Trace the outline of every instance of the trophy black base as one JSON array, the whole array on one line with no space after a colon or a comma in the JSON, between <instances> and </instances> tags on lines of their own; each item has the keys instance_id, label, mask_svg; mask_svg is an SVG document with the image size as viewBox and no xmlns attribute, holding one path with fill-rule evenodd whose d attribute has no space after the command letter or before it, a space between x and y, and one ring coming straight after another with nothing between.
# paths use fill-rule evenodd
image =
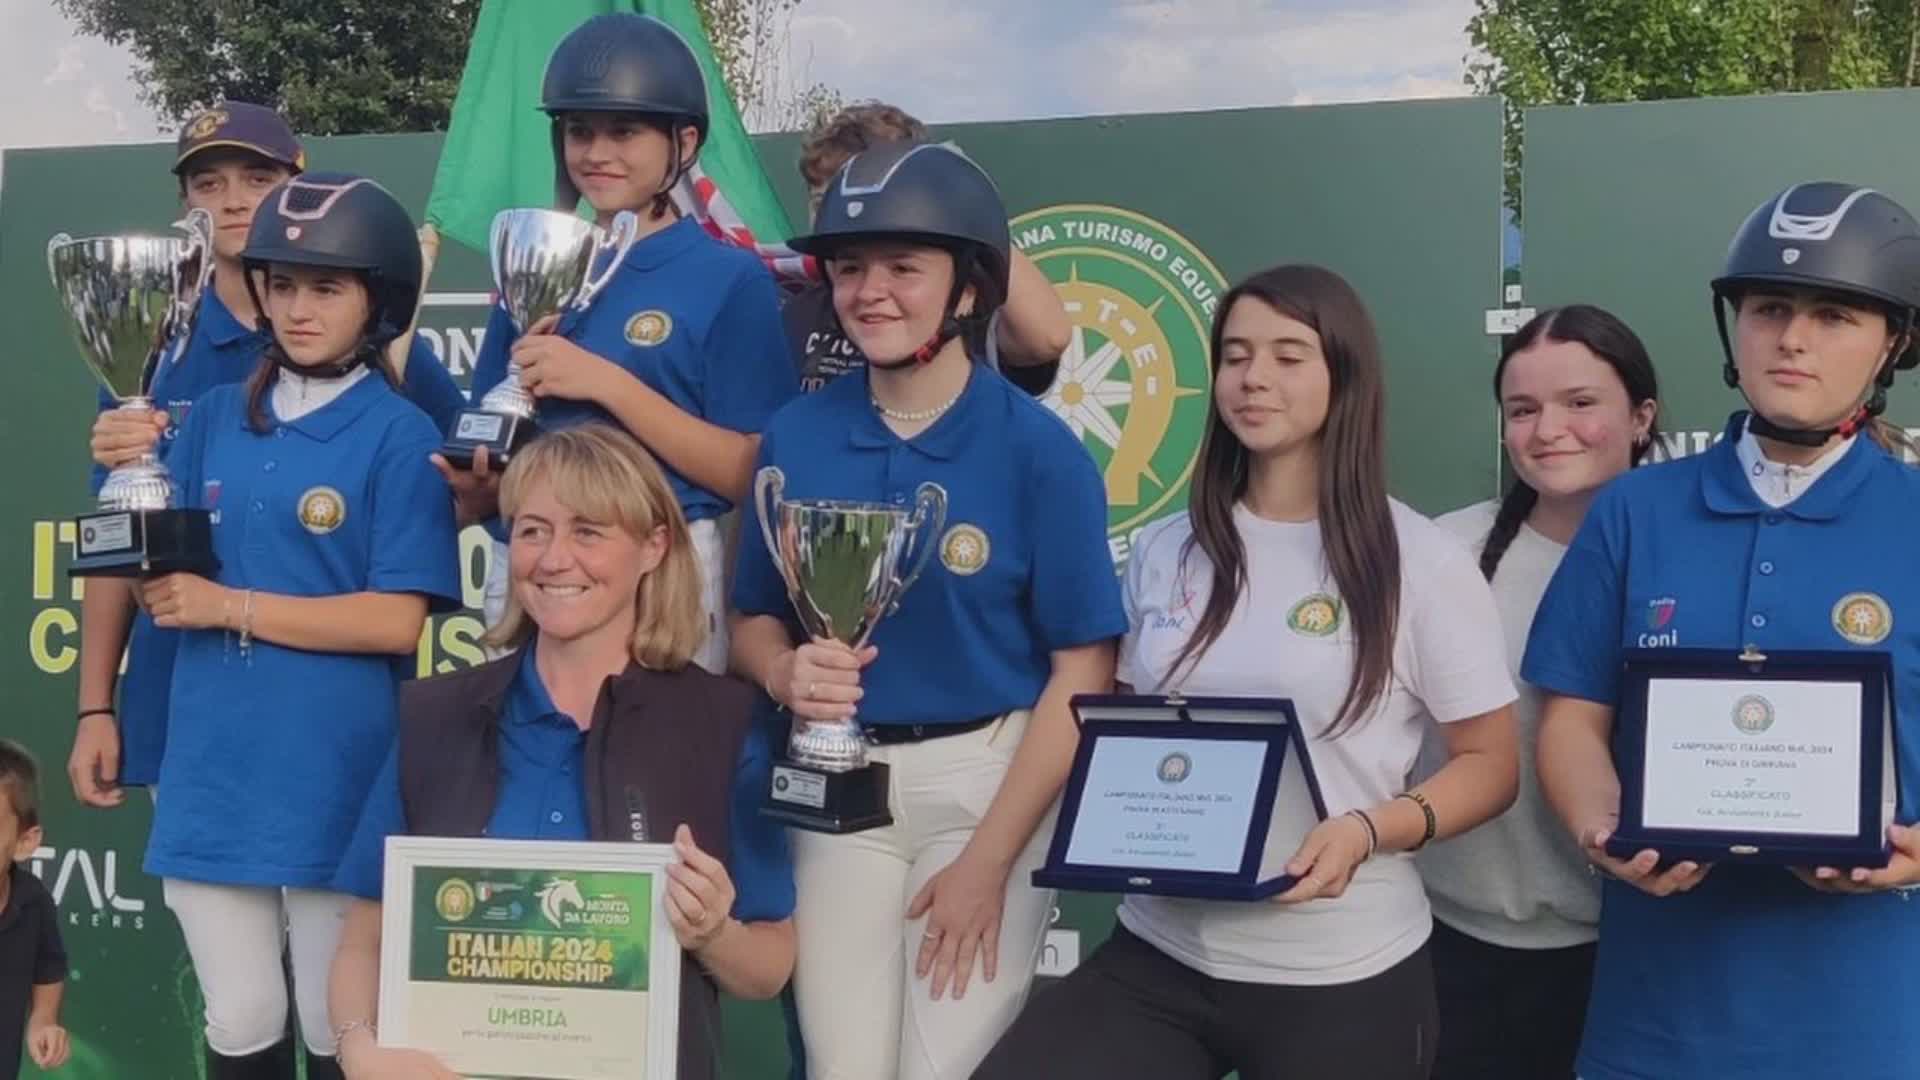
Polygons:
<instances>
[{"instance_id":1,"label":"trophy black base","mask_svg":"<svg viewBox=\"0 0 1920 1080\"><path fill-rule=\"evenodd\" d=\"M487 448L490 472L497 472L505 468L514 454L535 435L535 426L531 418L468 408L457 413L452 433L443 444L440 453L451 465L462 470L471 469L476 452L482 445Z\"/></svg>"},{"instance_id":2,"label":"trophy black base","mask_svg":"<svg viewBox=\"0 0 1920 1080\"><path fill-rule=\"evenodd\" d=\"M891 825L893 818L887 806L888 765L876 762L850 771L832 772L784 759L775 760L768 798L760 809L762 814L791 826L817 832L836 834L852 833Z\"/></svg>"},{"instance_id":3,"label":"trophy black base","mask_svg":"<svg viewBox=\"0 0 1920 1080\"><path fill-rule=\"evenodd\" d=\"M73 559L68 568L69 576L154 577L181 571L211 577L220 566L213 552L210 511L198 509L167 509L144 511L108 511L77 517Z\"/></svg>"}]
</instances>

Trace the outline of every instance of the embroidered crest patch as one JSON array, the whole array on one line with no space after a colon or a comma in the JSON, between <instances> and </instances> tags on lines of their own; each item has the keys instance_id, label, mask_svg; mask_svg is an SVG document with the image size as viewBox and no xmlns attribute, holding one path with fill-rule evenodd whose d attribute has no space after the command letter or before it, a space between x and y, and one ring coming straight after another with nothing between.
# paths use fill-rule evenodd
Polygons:
<instances>
[{"instance_id":1,"label":"embroidered crest patch","mask_svg":"<svg viewBox=\"0 0 1920 1080\"><path fill-rule=\"evenodd\" d=\"M315 535L324 535L335 530L344 522L347 510L344 498L338 490L327 486L316 486L303 493L297 505L297 516L302 526Z\"/></svg>"}]
</instances>

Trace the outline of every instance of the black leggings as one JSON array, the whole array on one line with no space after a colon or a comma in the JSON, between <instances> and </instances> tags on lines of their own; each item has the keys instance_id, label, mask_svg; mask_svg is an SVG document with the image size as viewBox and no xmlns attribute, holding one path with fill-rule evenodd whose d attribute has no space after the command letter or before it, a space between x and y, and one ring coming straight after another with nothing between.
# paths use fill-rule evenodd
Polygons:
<instances>
[{"instance_id":1,"label":"black leggings","mask_svg":"<svg viewBox=\"0 0 1920 1080\"><path fill-rule=\"evenodd\" d=\"M1235 1069L1242 1080L1427 1080L1432 1062L1438 1020L1432 974L1426 947L1383 973L1353 983L1322 986L1275 985L1218 980L1187 967L1117 925L1111 938L1059 984L1039 992L974 1075L974 1080L1130 1080L1214 1080Z\"/></svg>"},{"instance_id":2,"label":"black leggings","mask_svg":"<svg viewBox=\"0 0 1920 1080\"><path fill-rule=\"evenodd\" d=\"M1442 1029L1433 1080L1483 1080L1513 1077L1523 1080L1571 1080L1584 1022L1595 956L1594 944L1542 950L1510 949L1482 942L1436 921L1429 946L1441 1003Z\"/></svg>"}]
</instances>

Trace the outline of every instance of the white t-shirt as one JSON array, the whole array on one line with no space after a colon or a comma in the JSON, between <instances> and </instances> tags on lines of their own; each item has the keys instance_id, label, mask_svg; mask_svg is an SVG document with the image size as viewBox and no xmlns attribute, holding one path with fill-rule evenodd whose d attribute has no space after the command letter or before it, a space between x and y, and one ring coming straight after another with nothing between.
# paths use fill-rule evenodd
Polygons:
<instances>
[{"instance_id":1,"label":"white t-shirt","mask_svg":"<svg viewBox=\"0 0 1920 1080\"><path fill-rule=\"evenodd\" d=\"M1223 633L1191 672L1167 687L1162 680L1204 611L1212 570L1198 548L1181 564L1191 525L1185 514L1145 529L1131 555L1125 592L1130 628L1121 648L1118 677L1144 694L1176 688L1189 695L1290 697L1311 740L1314 763L1329 816L1375 805L1404 790L1429 723L1462 721L1515 700L1499 618L1489 589L1462 543L1397 501L1390 507L1402 554L1402 595L1390 686L1372 712L1336 739L1324 738L1347 689L1353 654L1352 631L1325 566L1318 523L1267 522L1237 504L1233 516L1246 548L1248 585ZM1432 930L1427 899L1409 854L1378 855L1360 866L1343 897L1294 904L1221 902L1138 895L1126 897L1118 915L1129 930L1186 965L1218 979L1271 984L1330 985L1359 981L1386 970L1417 951ZM1331 631L1316 616L1335 611Z\"/></svg>"},{"instance_id":2,"label":"white t-shirt","mask_svg":"<svg viewBox=\"0 0 1920 1080\"><path fill-rule=\"evenodd\" d=\"M1438 920L1472 937L1506 948L1539 949L1575 946L1596 940L1601 885L1588 870L1588 863L1543 796L1534 765L1542 703L1538 689L1522 684L1515 706L1521 762L1519 791L1514 805L1502 815L1462 835L1433 844L1416 857ZM1567 548L1522 523L1500 560L1491 586L1508 644L1509 670L1517 674L1539 603ZM1497 515L1499 502L1489 500L1441 516L1435 524L1466 542L1477 560ZM1416 775L1426 777L1446 764L1445 748L1437 734L1429 734Z\"/></svg>"}]
</instances>

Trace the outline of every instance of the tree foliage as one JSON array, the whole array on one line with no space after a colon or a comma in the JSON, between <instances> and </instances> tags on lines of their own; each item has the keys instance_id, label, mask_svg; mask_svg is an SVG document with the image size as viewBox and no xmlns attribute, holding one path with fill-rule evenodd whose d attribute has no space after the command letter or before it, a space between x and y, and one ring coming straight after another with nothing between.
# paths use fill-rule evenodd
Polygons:
<instances>
[{"instance_id":1,"label":"tree foliage","mask_svg":"<svg viewBox=\"0 0 1920 1080\"><path fill-rule=\"evenodd\" d=\"M297 130L314 135L425 130L445 128L481 0L82 0L54 0L82 32L130 49L142 100L167 121L177 123L218 99L231 98L276 105L285 111Z\"/></svg>"},{"instance_id":2,"label":"tree foliage","mask_svg":"<svg viewBox=\"0 0 1920 1080\"><path fill-rule=\"evenodd\" d=\"M1476 12L1466 27L1476 53L1468 58L1467 82L1478 93L1501 93L1506 101L1509 197L1517 209L1522 110L1534 105L1618 102L1690 97L1914 85L1920 50L1920 0L1476 0Z\"/></svg>"}]
</instances>

